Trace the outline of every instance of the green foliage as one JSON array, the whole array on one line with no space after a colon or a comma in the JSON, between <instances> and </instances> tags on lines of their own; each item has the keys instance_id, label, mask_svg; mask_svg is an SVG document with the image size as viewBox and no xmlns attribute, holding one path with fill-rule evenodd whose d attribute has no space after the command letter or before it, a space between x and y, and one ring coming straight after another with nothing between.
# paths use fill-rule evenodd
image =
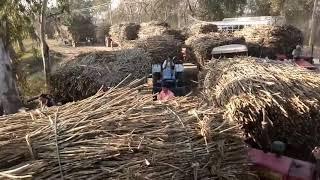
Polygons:
<instances>
[{"instance_id":1,"label":"green foliage","mask_svg":"<svg viewBox=\"0 0 320 180\"><path fill-rule=\"evenodd\" d=\"M70 31L73 35L73 39L77 41L81 41L85 40L85 37L94 37L95 35L95 27L93 23L93 17L95 14L99 14L99 11L104 11L108 9L107 3L108 3L112 2L109 0L70 0L68 7L69 13L64 13L61 17L61 23L66 26L67 26Z\"/></svg>"},{"instance_id":2,"label":"green foliage","mask_svg":"<svg viewBox=\"0 0 320 180\"><path fill-rule=\"evenodd\" d=\"M33 15L28 12L27 8L28 8L33 4L29 4L23 5L21 1L17 0L12 1L10 0L2 0L0 6L0 21L5 22L9 32L9 41L12 42L24 39L33 29L31 21L31 15Z\"/></svg>"},{"instance_id":3,"label":"green foliage","mask_svg":"<svg viewBox=\"0 0 320 180\"><path fill-rule=\"evenodd\" d=\"M71 19L69 29L73 35L74 36L73 38L77 41L83 41L87 40L84 38L89 37L94 37L95 35L95 30L94 32L95 27L92 22L92 18L89 16L85 16L79 15L77 16L71 16Z\"/></svg>"},{"instance_id":4,"label":"green foliage","mask_svg":"<svg viewBox=\"0 0 320 180\"><path fill-rule=\"evenodd\" d=\"M221 20L226 17L233 17L242 15L244 11L247 4L247 0L188 0L146 0L142 1L136 0L122 0L121 3L116 12L113 13L113 19L117 21L115 22L124 21L142 22L154 20L166 21L173 25L182 23L187 20L188 14L195 16L199 19L209 21L214 21Z\"/></svg>"},{"instance_id":5,"label":"green foliage","mask_svg":"<svg viewBox=\"0 0 320 180\"><path fill-rule=\"evenodd\" d=\"M223 18L230 17L234 17L242 15L247 4L247 0L198 0L198 8L196 9L197 13L197 16L204 20L222 20Z\"/></svg>"},{"instance_id":6,"label":"green foliage","mask_svg":"<svg viewBox=\"0 0 320 180\"><path fill-rule=\"evenodd\" d=\"M248 7L250 10L252 15L262 16L265 15L279 16L280 15L285 16L288 20L292 20L297 19L306 18L310 16L312 12L313 2L313 0L248 0Z\"/></svg>"}]
</instances>

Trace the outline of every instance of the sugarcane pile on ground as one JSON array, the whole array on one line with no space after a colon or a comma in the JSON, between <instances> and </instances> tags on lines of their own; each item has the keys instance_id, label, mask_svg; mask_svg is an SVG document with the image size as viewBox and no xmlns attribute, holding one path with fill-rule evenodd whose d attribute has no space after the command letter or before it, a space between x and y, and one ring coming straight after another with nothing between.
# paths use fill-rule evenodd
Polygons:
<instances>
[{"instance_id":1,"label":"sugarcane pile on ground","mask_svg":"<svg viewBox=\"0 0 320 180\"><path fill-rule=\"evenodd\" d=\"M217 32L218 30L218 29L217 25L206 23L196 23L191 26L189 30L189 34L195 35L198 34L209 34L207 33Z\"/></svg>"},{"instance_id":2,"label":"sugarcane pile on ground","mask_svg":"<svg viewBox=\"0 0 320 180\"><path fill-rule=\"evenodd\" d=\"M169 57L173 57L175 56L179 57L181 54L182 41L180 41L174 38L174 36L167 35L164 35L160 36L151 36L147 38L143 39L135 40L137 41L132 42L131 46L137 48L141 48L145 50L151 55L152 59L152 63L163 63L163 61Z\"/></svg>"},{"instance_id":3,"label":"sugarcane pile on ground","mask_svg":"<svg viewBox=\"0 0 320 180\"><path fill-rule=\"evenodd\" d=\"M174 36L175 39L183 41L187 38L186 37L182 32L182 31L174 29L171 28L168 23L164 22L156 21L149 21L151 22L141 23L141 27L139 31L139 38L141 39L145 39L150 37L155 36L169 35Z\"/></svg>"},{"instance_id":4,"label":"sugarcane pile on ground","mask_svg":"<svg viewBox=\"0 0 320 180\"><path fill-rule=\"evenodd\" d=\"M147 38L151 36L157 36L166 34L166 33L168 30L170 28L168 23L156 21L149 21L151 22L141 23L140 25L141 27L139 33L139 38L144 39L142 38Z\"/></svg>"},{"instance_id":5,"label":"sugarcane pile on ground","mask_svg":"<svg viewBox=\"0 0 320 180\"><path fill-rule=\"evenodd\" d=\"M204 65L204 61L207 60L211 59L211 53L213 48L219 46L231 44L244 44L245 42L243 38L234 37L232 34L224 33L210 33L208 34L200 34L194 35L187 39L185 43L188 46L192 49L198 62L200 65Z\"/></svg>"},{"instance_id":6,"label":"sugarcane pile on ground","mask_svg":"<svg viewBox=\"0 0 320 180\"><path fill-rule=\"evenodd\" d=\"M249 55L256 57L265 57L274 58L278 54L292 55L291 54L296 45L300 45L303 44L303 35L301 31L293 26L289 25L279 26L275 26L267 25L265 26L257 26L244 28L243 30L235 32L235 36L240 37L244 37L248 45L249 51Z\"/></svg>"},{"instance_id":7,"label":"sugarcane pile on ground","mask_svg":"<svg viewBox=\"0 0 320 180\"><path fill-rule=\"evenodd\" d=\"M223 120L221 111L205 105L199 99L191 97L178 98L173 101L165 103L157 103L148 95L140 95L137 88L123 88L121 89L112 89L105 93L100 93L87 99L42 111L37 111L0 117L0 179L12 178L53 179L111 179L152 179L156 180L177 179L241 179L248 179L248 166L245 147L238 135L240 130L235 126L227 123Z\"/></svg>"},{"instance_id":8,"label":"sugarcane pile on ground","mask_svg":"<svg viewBox=\"0 0 320 180\"><path fill-rule=\"evenodd\" d=\"M134 40L138 38L138 34L140 27L140 25L139 24L131 23L123 23L119 24L116 24L111 26L109 34L110 34L114 42L121 44L126 41L130 40Z\"/></svg>"},{"instance_id":9,"label":"sugarcane pile on ground","mask_svg":"<svg viewBox=\"0 0 320 180\"><path fill-rule=\"evenodd\" d=\"M72 101L82 100L83 99L93 95L103 86L105 88L112 87L116 85L129 75L130 75L123 84L123 86L135 79L143 78L149 74L152 60L149 53L142 49L135 48L131 49L125 49L116 51L102 52L94 52L81 55L70 62L59 67L52 75L50 79L51 94L55 97L57 101L64 103Z\"/></svg>"},{"instance_id":10,"label":"sugarcane pile on ground","mask_svg":"<svg viewBox=\"0 0 320 180\"><path fill-rule=\"evenodd\" d=\"M204 81L204 87L207 98L212 102L227 109L225 114L230 120L238 122L242 127L246 135L251 136L262 149L270 150L270 142L280 140L288 144L288 149L285 154L298 159L308 160L312 160L311 152L314 147L320 145L320 124L319 120L320 116L319 110L320 104L320 79L318 73L301 69L293 64L271 61L267 63L262 60L252 58L245 57L241 58L216 60L208 64L206 77Z\"/></svg>"}]
</instances>

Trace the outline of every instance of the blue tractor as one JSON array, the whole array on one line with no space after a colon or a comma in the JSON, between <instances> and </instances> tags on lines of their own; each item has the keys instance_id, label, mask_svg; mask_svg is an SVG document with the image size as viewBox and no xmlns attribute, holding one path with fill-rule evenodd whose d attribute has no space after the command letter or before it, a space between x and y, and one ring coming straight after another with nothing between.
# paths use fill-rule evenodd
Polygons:
<instances>
[{"instance_id":1,"label":"blue tractor","mask_svg":"<svg viewBox=\"0 0 320 180\"><path fill-rule=\"evenodd\" d=\"M161 64L153 64L152 67L152 74L153 94L155 94L161 92L162 87L165 83L169 88L175 95L176 96L184 96L189 93L192 89L192 85L197 84L198 76L198 68L196 65L189 63L182 63L181 61L177 61L175 56L174 58L169 58L166 60Z\"/></svg>"}]
</instances>

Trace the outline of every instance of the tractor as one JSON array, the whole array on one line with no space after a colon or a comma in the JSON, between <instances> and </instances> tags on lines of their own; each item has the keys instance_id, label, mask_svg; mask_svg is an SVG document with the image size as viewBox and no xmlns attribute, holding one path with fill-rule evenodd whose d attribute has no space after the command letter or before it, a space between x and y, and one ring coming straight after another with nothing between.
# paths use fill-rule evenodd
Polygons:
<instances>
[{"instance_id":1,"label":"tractor","mask_svg":"<svg viewBox=\"0 0 320 180\"><path fill-rule=\"evenodd\" d=\"M165 83L170 85L169 89L176 95L174 96L184 96L191 92L193 88L197 86L198 72L198 68L195 64L189 63L183 63L180 61L175 57L171 58L169 58L162 64L153 64L152 67L152 72L151 76L152 80L152 93L155 94L161 92L162 86ZM165 77L164 72L167 70L171 71L171 76L169 77ZM168 63L169 65L167 66L164 64Z\"/></svg>"}]
</instances>

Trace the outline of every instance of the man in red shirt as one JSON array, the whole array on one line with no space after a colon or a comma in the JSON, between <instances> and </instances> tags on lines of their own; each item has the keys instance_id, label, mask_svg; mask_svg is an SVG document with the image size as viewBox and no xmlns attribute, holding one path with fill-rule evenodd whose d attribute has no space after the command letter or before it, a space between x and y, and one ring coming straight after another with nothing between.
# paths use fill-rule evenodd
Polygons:
<instances>
[{"instance_id":1,"label":"man in red shirt","mask_svg":"<svg viewBox=\"0 0 320 180\"><path fill-rule=\"evenodd\" d=\"M169 84L165 83L162 85L162 89L161 92L157 95L157 99L161 101L167 101L175 97L174 93L169 89Z\"/></svg>"}]
</instances>

